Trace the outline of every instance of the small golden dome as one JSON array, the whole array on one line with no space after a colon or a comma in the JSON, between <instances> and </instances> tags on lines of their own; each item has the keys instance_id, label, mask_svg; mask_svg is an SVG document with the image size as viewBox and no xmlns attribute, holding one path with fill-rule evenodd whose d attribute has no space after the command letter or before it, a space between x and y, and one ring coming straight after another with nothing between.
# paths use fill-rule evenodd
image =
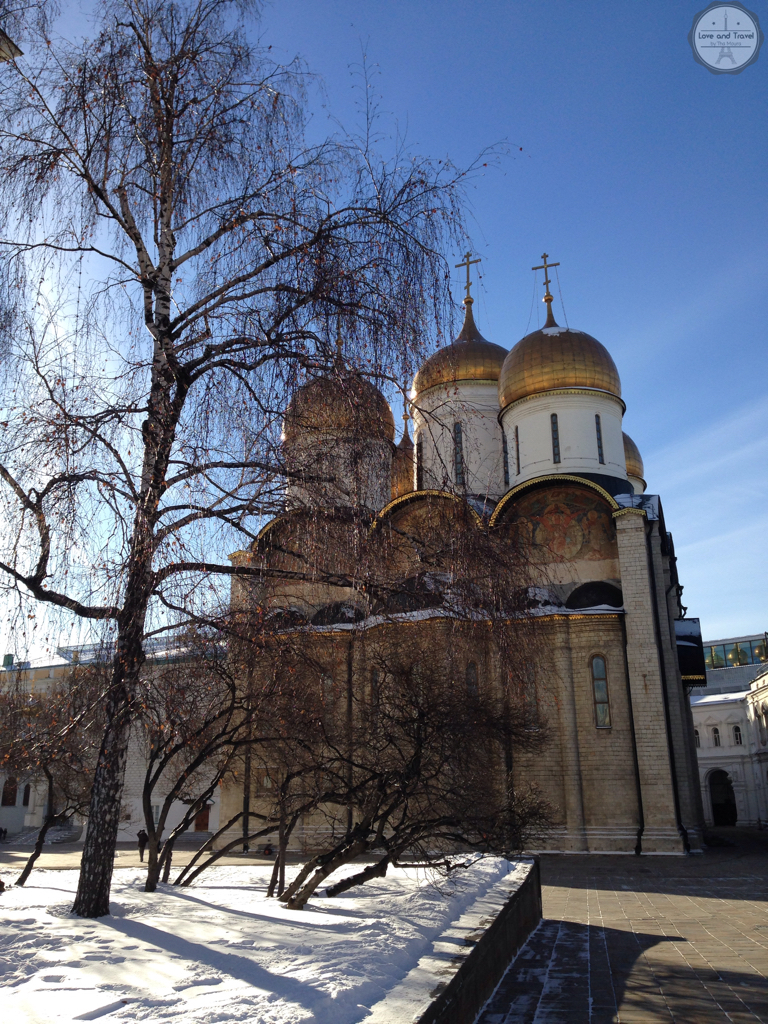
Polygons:
<instances>
[{"instance_id":1,"label":"small golden dome","mask_svg":"<svg viewBox=\"0 0 768 1024\"><path fill-rule=\"evenodd\" d=\"M395 450L392 465L392 475L391 496L393 500L405 494L413 492L414 488L414 446L408 431L408 421L406 416L403 435Z\"/></svg>"},{"instance_id":2,"label":"small golden dome","mask_svg":"<svg viewBox=\"0 0 768 1024\"><path fill-rule=\"evenodd\" d=\"M638 448L634 441L625 433L623 433L623 441L626 466L627 475L640 479L645 485L643 461Z\"/></svg>"},{"instance_id":3,"label":"small golden dome","mask_svg":"<svg viewBox=\"0 0 768 1024\"><path fill-rule=\"evenodd\" d=\"M454 343L440 349L427 359L415 376L412 387L415 394L419 394L436 385L451 385L461 380L497 381L507 352L504 348L487 341L479 332L474 322L472 311L472 300L469 296L465 301L465 321L461 332Z\"/></svg>"},{"instance_id":4,"label":"small golden dome","mask_svg":"<svg viewBox=\"0 0 768 1024\"><path fill-rule=\"evenodd\" d=\"M621 396L620 378L615 364L607 349L593 337L583 332L560 327L552 321L552 325L531 333L518 342L506 357L499 379L499 397L502 410L516 400L546 391L565 388L584 388L605 391L617 397Z\"/></svg>"},{"instance_id":5,"label":"small golden dome","mask_svg":"<svg viewBox=\"0 0 768 1024\"><path fill-rule=\"evenodd\" d=\"M349 372L338 366L329 376L316 377L298 389L289 402L283 425L283 439L289 441L306 432L332 435L347 434L352 436L394 441L395 425L391 408L380 390L357 372Z\"/></svg>"}]
</instances>

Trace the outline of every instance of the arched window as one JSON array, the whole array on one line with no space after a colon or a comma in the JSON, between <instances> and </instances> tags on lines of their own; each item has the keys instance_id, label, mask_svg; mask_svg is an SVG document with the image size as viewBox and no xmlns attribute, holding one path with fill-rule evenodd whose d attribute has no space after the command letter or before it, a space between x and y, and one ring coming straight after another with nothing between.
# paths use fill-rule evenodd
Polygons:
<instances>
[{"instance_id":1,"label":"arched window","mask_svg":"<svg viewBox=\"0 0 768 1024\"><path fill-rule=\"evenodd\" d=\"M503 468L504 486L508 488L510 483L509 459L508 446L506 435L503 429L502 431Z\"/></svg>"},{"instance_id":2,"label":"arched window","mask_svg":"<svg viewBox=\"0 0 768 1024\"><path fill-rule=\"evenodd\" d=\"M458 421L454 423L453 433L454 435L454 455L455 481L457 486L462 487L465 485L465 470L463 454L463 446L462 425Z\"/></svg>"},{"instance_id":3,"label":"arched window","mask_svg":"<svg viewBox=\"0 0 768 1024\"><path fill-rule=\"evenodd\" d=\"M734 745L743 745L742 731L739 725L735 725L733 728L733 739Z\"/></svg>"},{"instance_id":4,"label":"arched window","mask_svg":"<svg viewBox=\"0 0 768 1024\"><path fill-rule=\"evenodd\" d=\"M1 806L8 807L15 807L17 798L17 780L13 777L8 777L5 782L2 791Z\"/></svg>"},{"instance_id":5,"label":"arched window","mask_svg":"<svg viewBox=\"0 0 768 1024\"><path fill-rule=\"evenodd\" d=\"M605 660L600 654L592 657L590 662L595 709L595 723L598 728L607 728L611 726L610 711L607 686L607 673Z\"/></svg>"},{"instance_id":6,"label":"arched window","mask_svg":"<svg viewBox=\"0 0 768 1024\"><path fill-rule=\"evenodd\" d=\"M416 442L416 490L424 490L424 475L423 452L423 440L419 437Z\"/></svg>"},{"instance_id":7,"label":"arched window","mask_svg":"<svg viewBox=\"0 0 768 1024\"><path fill-rule=\"evenodd\" d=\"M720 733L718 728L714 727L712 730L713 745L716 747L721 747L721 742Z\"/></svg>"},{"instance_id":8,"label":"arched window","mask_svg":"<svg viewBox=\"0 0 768 1024\"><path fill-rule=\"evenodd\" d=\"M332 707L334 700L334 686L332 676L328 674L323 674L321 678L322 690L322 699L326 709L330 709Z\"/></svg>"},{"instance_id":9,"label":"arched window","mask_svg":"<svg viewBox=\"0 0 768 1024\"><path fill-rule=\"evenodd\" d=\"M698 729L694 729L694 736L695 746L696 748L700 748L700 735Z\"/></svg>"},{"instance_id":10,"label":"arched window","mask_svg":"<svg viewBox=\"0 0 768 1024\"><path fill-rule=\"evenodd\" d=\"M477 665L474 661L467 663L465 679L467 692L469 696L473 697L477 696L479 692L478 683L478 676Z\"/></svg>"},{"instance_id":11,"label":"arched window","mask_svg":"<svg viewBox=\"0 0 768 1024\"><path fill-rule=\"evenodd\" d=\"M595 414L596 437L599 463L604 464L605 463L603 445L600 414Z\"/></svg>"},{"instance_id":12,"label":"arched window","mask_svg":"<svg viewBox=\"0 0 768 1024\"><path fill-rule=\"evenodd\" d=\"M28 807L30 803L31 785L28 783L24 786L22 803L24 807Z\"/></svg>"},{"instance_id":13,"label":"arched window","mask_svg":"<svg viewBox=\"0 0 768 1024\"><path fill-rule=\"evenodd\" d=\"M551 420L552 447L553 455L553 463L558 464L561 462L560 451L560 445L558 419L557 414L551 413Z\"/></svg>"},{"instance_id":14,"label":"arched window","mask_svg":"<svg viewBox=\"0 0 768 1024\"><path fill-rule=\"evenodd\" d=\"M516 475L519 475L521 471L520 460L519 432L518 426L515 426L515 453L516 471Z\"/></svg>"}]
</instances>

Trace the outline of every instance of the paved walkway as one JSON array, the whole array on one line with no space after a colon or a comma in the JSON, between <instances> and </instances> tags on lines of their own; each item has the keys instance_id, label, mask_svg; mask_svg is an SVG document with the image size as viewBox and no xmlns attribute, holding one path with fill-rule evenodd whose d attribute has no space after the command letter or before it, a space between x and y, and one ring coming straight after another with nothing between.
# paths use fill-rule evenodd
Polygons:
<instances>
[{"instance_id":1,"label":"paved walkway","mask_svg":"<svg viewBox=\"0 0 768 1024\"><path fill-rule=\"evenodd\" d=\"M477 1024L681 1024L768 1024L768 832L719 828L714 835L735 845L711 848L702 856L684 858L599 856L541 857L544 921L515 960Z\"/></svg>"}]
</instances>

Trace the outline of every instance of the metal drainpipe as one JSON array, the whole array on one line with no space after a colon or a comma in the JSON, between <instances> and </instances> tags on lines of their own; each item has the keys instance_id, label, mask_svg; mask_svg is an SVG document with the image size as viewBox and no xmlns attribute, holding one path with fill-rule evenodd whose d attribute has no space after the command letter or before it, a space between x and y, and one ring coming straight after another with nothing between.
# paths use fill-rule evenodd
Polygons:
<instances>
[{"instance_id":1,"label":"metal drainpipe","mask_svg":"<svg viewBox=\"0 0 768 1024\"><path fill-rule=\"evenodd\" d=\"M672 742L669 709L668 687L664 659L661 646L661 635L656 580L651 547L650 534L652 527L649 521L645 532L646 542L646 549L649 573L652 584L652 599L654 615L654 626L660 671L663 691L665 720L672 778L674 804L677 823L683 837L685 853L690 854L690 844L688 834L682 822L674 751Z\"/></svg>"},{"instance_id":2,"label":"metal drainpipe","mask_svg":"<svg viewBox=\"0 0 768 1024\"><path fill-rule=\"evenodd\" d=\"M626 617L622 616L621 621L624 663L630 726L634 771L638 806L639 824L634 854L638 856L642 854L642 840L645 824L636 736L633 710L627 649Z\"/></svg>"}]
</instances>

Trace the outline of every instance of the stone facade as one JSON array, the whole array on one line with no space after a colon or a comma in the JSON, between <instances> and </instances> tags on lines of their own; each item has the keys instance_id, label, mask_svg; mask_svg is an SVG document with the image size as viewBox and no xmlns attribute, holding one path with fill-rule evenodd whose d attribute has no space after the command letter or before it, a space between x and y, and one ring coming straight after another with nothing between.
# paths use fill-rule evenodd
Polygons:
<instances>
[{"instance_id":1,"label":"stone facade","mask_svg":"<svg viewBox=\"0 0 768 1024\"><path fill-rule=\"evenodd\" d=\"M705 821L709 825L730 824L763 827L768 826L768 670L762 669L747 690L692 695L690 700L695 731L696 752L698 756L699 781ZM733 801L729 816L727 805Z\"/></svg>"}]
</instances>

